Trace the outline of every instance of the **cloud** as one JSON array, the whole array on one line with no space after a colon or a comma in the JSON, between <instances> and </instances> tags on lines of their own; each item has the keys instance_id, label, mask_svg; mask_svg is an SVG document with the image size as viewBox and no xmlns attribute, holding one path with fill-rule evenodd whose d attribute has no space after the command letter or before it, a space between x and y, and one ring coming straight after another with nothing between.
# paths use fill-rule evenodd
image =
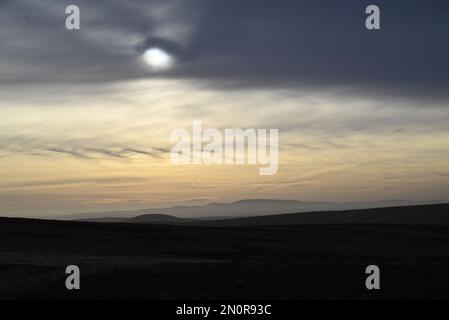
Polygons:
<instances>
[{"instance_id":1,"label":"cloud","mask_svg":"<svg viewBox=\"0 0 449 320\"><path fill-rule=\"evenodd\" d=\"M4 185L2 187L12 188L19 187L46 187L63 186L84 185L88 184L99 185L123 184L136 183L143 183L147 179L138 177L132 176L134 177L94 177L96 178L88 177L67 179L41 180L35 180L17 183L13 183Z\"/></svg>"},{"instance_id":2,"label":"cloud","mask_svg":"<svg viewBox=\"0 0 449 320\"><path fill-rule=\"evenodd\" d=\"M248 0L237 4L229 0L149 1L78 1L82 16L82 26L80 32L68 32L64 27L64 8L69 3L52 0L41 2L7 0L0 3L0 40L3 44L0 50L0 83L48 82L112 81L155 77L143 68L138 58L147 47L156 45L181 59L176 68L162 75L167 78L200 79L221 89L264 88L317 88L340 87L374 95L395 95L447 100L449 83L449 41L449 3L445 0L435 0L430 4L424 0L410 0L406 4L396 1L379 0L375 3L381 7L381 31L367 31L364 26L365 8L371 2L358 0L342 1L325 0L309 1Z\"/></svg>"},{"instance_id":3,"label":"cloud","mask_svg":"<svg viewBox=\"0 0 449 320\"><path fill-rule=\"evenodd\" d=\"M321 88L340 86L375 93L422 96L447 96L449 63L446 58L449 54L449 44L446 40L449 36L449 3L443 0L430 3L420 0L408 1L405 9L403 3L388 1L376 1L382 12L382 29L378 32L368 32L364 26L366 1L271 1L263 0L239 2L237 14L235 3L228 1L215 1L213 8L205 18L191 43L190 50L200 55L196 63L186 66L185 75L216 79L224 85L229 83L235 87L304 87Z\"/></svg>"},{"instance_id":4,"label":"cloud","mask_svg":"<svg viewBox=\"0 0 449 320\"><path fill-rule=\"evenodd\" d=\"M132 154L137 154L149 156L155 158L159 158L165 153L169 153L163 148L159 148L147 150L143 150L132 148L117 148L114 150L110 149L94 148L65 149L59 148L49 148L46 150L53 152L66 154L70 155L74 157L85 159L97 159L99 154L101 156L106 156L114 158L125 159L129 158Z\"/></svg>"},{"instance_id":5,"label":"cloud","mask_svg":"<svg viewBox=\"0 0 449 320\"><path fill-rule=\"evenodd\" d=\"M187 40L189 32L173 32L178 29L189 30L190 26L188 20L195 15L190 10L185 1L138 0L132 1L98 1L78 0L77 4L81 11L81 28L78 32L65 30L65 9L71 2L55 0L37 1L5 0L0 3L0 41L4 44L0 49L0 66L2 70L0 77L0 84L16 84L44 82L57 83L112 81L149 76L140 63L138 46L150 39L160 39L166 43L181 43ZM182 11L177 7L185 7Z\"/></svg>"},{"instance_id":6,"label":"cloud","mask_svg":"<svg viewBox=\"0 0 449 320\"><path fill-rule=\"evenodd\" d=\"M72 150L67 150L60 148L48 148L47 150L52 152L66 154L79 158L86 159L92 159L83 153L78 151Z\"/></svg>"},{"instance_id":7,"label":"cloud","mask_svg":"<svg viewBox=\"0 0 449 320\"><path fill-rule=\"evenodd\" d=\"M127 159L134 155L141 155L148 156L155 159L160 159L163 155L172 152L167 148L160 148L162 147L144 149L129 147L112 147L108 148L104 147L94 147L80 146L80 142L74 141L66 142L60 141L61 146L48 146L51 144L55 145L53 141L45 141L45 137L36 137L33 139L27 139L21 136L11 136L6 139L4 138L0 140L1 143L0 150L5 153L0 154L0 158L5 157L9 154L23 154L41 156L51 155L52 153L57 154L69 155L76 158L88 160L93 160L104 157L108 157L120 159ZM67 140L71 140L69 136ZM68 146L63 146L65 144Z\"/></svg>"}]
</instances>

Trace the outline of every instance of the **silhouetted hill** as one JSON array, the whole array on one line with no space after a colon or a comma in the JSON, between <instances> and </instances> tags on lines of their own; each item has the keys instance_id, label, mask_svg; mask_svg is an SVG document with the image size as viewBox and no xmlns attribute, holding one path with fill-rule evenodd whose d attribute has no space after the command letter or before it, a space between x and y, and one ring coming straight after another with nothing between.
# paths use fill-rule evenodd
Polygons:
<instances>
[{"instance_id":1,"label":"silhouetted hill","mask_svg":"<svg viewBox=\"0 0 449 320\"><path fill-rule=\"evenodd\" d=\"M436 205L430 205L365 209L357 210L297 213L240 218L230 218L206 220L190 219L184 219L168 215L156 214L143 215L131 218L103 218L79 220L89 222L110 222L160 224L185 225L208 226L222 227L223 226L249 226L307 224L400 224L449 225L449 204L440 204Z\"/></svg>"},{"instance_id":2,"label":"silhouetted hill","mask_svg":"<svg viewBox=\"0 0 449 320\"><path fill-rule=\"evenodd\" d=\"M218 300L281 299L372 299L399 298L441 299L449 297L449 226L365 224L327 225L267 225L274 223L297 223L299 214L278 217L262 217L252 221L245 219L232 220L240 227L225 227L199 226L156 225L137 223L96 223L0 218L0 299L173 299L182 301L212 299ZM433 219L447 222L447 206L418 207L419 216L413 208L401 208L392 213L402 222L408 219L414 223L429 223L422 217L427 209ZM376 292L365 290L366 267L373 263L381 268L381 290ZM81 271L81 291L65 290L66 267L73 264L79 266ZM376 222L393 209L363 211L359 221ZM262 223L266 226L241 226ZM331 213L344 217L349 213Z\"/></svg>"},{"instance_id":3,"label":"silhouetted hill","mask_svg":"<svg viewBox=\"0 0 449 320\"><path fill-rule=\"evenodd\" d=\"M232 203L213 203L202 206L180 206L169 208L148 209L132 211L121 211L94 213L83 213L59 217L64 220L80 220L104 218L130 218L147 215L168 215L181 218L205 219L203 218L214 219L221 217L234 218L256 216L295 213L325 211L352 210L385 207L405 206L424 205L448 202L446 201L421 201L391 200L368 202L338 203L326 202L310 202L291 200L282 200L255 199L251 200L243 200Z\"/></svg>"},{"instance_id":4,"label":"silhouetted hill","mask_svg":"<svg viewBox=\"0 0 449 320\"><path fill-rule=\"evenodd\" d=\"M103 218L82 219L78 219L73 221L85 222L89 222L104 223L116 223L121 222L128 219L129 218L117 217L105 217Z\"/></svg>"},{"instance_id":5,"label":"silhouetted hill","mask_svg":"<svg viewBox=\"0 0 449 320\"><path fill-rule=\"evenodd\" d=\"M132 223L136 223L157 224L179 224L192 223L196 221L197 220L191 219L183 219L168 215L156 214L147 214L149 215L144 215L131 218L123 220L120 222Z\"/></svg>"},{"instance_id":6,"label":"silhouetted hill","mask_svg":"<svg viewBox=\"0 0 449 320\"><path fill-rule=\"evenodd\" d=\"M203 226L254 226L273 225L320 224L324 225L329 224L393 224L406 225L410 224L423 225L449 225L449 204L439 204L437 205L428 205L401 207L379 208L346 211L318 212L289 214L255 217L197 222Z\"/></svg>"}]
</instances>

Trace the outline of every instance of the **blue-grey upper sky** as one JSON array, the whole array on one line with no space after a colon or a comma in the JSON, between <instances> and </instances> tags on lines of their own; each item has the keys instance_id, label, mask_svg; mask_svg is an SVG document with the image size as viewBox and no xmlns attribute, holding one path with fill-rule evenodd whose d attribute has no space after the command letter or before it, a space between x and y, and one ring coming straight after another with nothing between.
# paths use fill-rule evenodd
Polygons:
<instances>
[{"instance_id":1,"label":"blue-grey upper sky","mask_svg":"<svg viewBox=\"0 0 449 320\"><path fill-rule=\"evenodd\" d=\"M0 5L0 81L4 84L39 81L106 81L145 77L172 77L209 79L214 86L280 86L303 87L344 86L357 90L382 91L407 96L413 95L436 98L447 98L449 82L449 2L445 0L377 1L353 0L341 1L327 0L309 1L247 0L238 2L223 0L137 0L71 1L49 0L1 0ZM177 67L161 75L147 74L135 60L146 48L152 46L161 47L177 58ZM81 31L70 32L65 29L65 6L76 3L81 9ZM365 8L370 4L377 4L381 10L381 31L368 31L365 27Z\"/></svg>"}]
</instances>

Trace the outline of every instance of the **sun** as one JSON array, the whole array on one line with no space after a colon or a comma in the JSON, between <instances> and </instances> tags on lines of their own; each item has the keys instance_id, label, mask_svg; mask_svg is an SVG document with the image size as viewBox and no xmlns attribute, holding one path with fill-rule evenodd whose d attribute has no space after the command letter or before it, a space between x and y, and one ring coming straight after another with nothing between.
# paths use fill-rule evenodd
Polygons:
<instances>
[{"instance_id":1,"label":"sun","mask_svg":"<svg viewBox=\"0 0 449 320\"><path fill-rule=\"evenodd\" d=\"M174 63L174 58L168 53L162 49L154 47L156 48L150 48L145 51L143 55L143 58L146 64L154 71L165 71L171 69Z\"/></svg>"}]
</instances>

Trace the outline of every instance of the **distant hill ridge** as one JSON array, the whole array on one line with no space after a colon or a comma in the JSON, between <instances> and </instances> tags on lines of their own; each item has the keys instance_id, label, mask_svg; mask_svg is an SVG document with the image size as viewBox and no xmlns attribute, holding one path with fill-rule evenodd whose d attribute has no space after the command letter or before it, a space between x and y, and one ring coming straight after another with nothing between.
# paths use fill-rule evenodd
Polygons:
<instances>
[{"instance_id":1,"label":"distant hill ridge","mask_svg":"<svg viewBox=\"0 0 449 320\"><path fill-rule=\"evenodd\" d=\"M432 205L363 209L357 210L299 213L262 216L255 217L214 220L183 219L167 215L144 215L132 218L125 218L119 222L126 223L157 224L179 225L219 227L260 226L293 225L311 225L320 224L324 225L341 224L379 224L402 225L449 225L449 204L437 204ZM118 221L107 221L100 219L85 220L95 222L116 222Z\"/></svg>"},{"instance_id":2,"label":"distant hill ridge","mask_svg":"<svg viewBox=\"0 0 449 320\"><path fill-rule=\"evenodd\" d=\"M108 220L132 218L145 215L166 215L180 218L201 219L207 218L209 219L246 217L293 213L326 211L337 211L385 207L404 206L424 205L440 203L448 203L449 201L445 200L421 201L395 200L391 200L368 202L339 203L325 202L312 202L291 200L251 199L228 203L212 203L202 206L179 206L168 208L157 208L129 211L120 211L93 213L83 213L58 217L62 220L77 220L106 219Z\"/></svg>"},{"instance_id":3,"label":"distant hill ridge","mask_svg":"<svg viewBox=\"0 0 449 320\"><path fill-rule=\"evenodd\" d=\"M184 219L168 215L158 214L151 214L149 215L144 215L131 218L125 220L126 223L169 223L169 224L173 223L177 224L178 223L183 223L194 222L198 220L190 219Z\"/></svg>"},{"instance_id":4,"label":"distant hill ridge","mask_svg":"<svg viewBox=\"0 0 449 320\"><path fill-rule=\"evenodd\" d=\"M243 226L264 226L287 225L312 225L319 224L323 225L348 224L375 224L398 225L449 225L449 204L437 204L435 205L425 205L398 207L377 208L340 211L321 212L299 213L276 215L210 221L202 221L197 223L197 225L208 226L232 227Z\"/></svg>"}]
</instances>

